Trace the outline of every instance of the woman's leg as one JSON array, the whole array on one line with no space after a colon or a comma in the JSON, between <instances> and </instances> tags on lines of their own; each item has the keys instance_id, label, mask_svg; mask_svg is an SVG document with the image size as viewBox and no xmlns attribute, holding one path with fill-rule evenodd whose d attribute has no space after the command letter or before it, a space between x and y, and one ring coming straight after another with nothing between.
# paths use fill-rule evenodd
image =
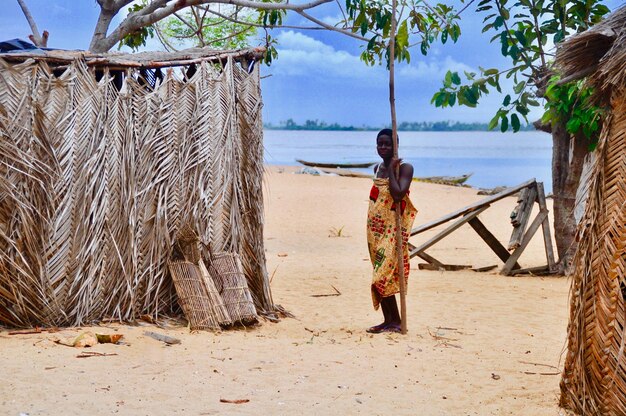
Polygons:
<instances>
[{"instance_id":1,"label":"woman's leg","mask_svg":"<svg viewBox=\"0 0 626 416\"><path fill-rule=\"evenodd\" d=\"M369 328L366 332L373 333L377 333L382 332L389 325L391 317L393 312L390 310L389 303L386 298L381 298L380 304L384 319L382 323Z\"/></svg>"},{"instance_id":2,"label":"woman's leg","mask_svg":"<svg viewBox=\"0 0 626 416\"><path fill-rule=\"evenodd\" d=\"M393 295L382 299L387 305L388 316L385 320L389 325L400 326L401 324L401 319L396 300L395 295Z\"/></svg>"}]
</instances>

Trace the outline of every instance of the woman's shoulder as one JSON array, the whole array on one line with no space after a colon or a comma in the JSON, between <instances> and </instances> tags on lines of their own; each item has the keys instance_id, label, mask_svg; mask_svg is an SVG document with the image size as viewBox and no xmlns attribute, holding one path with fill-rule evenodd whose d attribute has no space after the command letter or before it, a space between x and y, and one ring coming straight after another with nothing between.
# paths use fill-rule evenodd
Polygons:
<instances>
[{"instance_id":1,"label":"woman's shoulder","mask_svg":"<svg viewBox=\"0 0 626 416\"><path fill-rule=\"evenodd\" d=\"M412 177L414 170L413 165L409 163L402 162L400 166L400 174L404 176L408 176L410 175Z\"/></svg>"}]
</instances>

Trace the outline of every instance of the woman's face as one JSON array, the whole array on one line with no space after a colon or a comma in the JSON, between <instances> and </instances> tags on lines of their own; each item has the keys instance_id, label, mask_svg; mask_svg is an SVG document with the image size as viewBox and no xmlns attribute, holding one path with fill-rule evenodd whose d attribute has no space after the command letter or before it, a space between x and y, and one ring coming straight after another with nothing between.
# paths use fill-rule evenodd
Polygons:
<instances>
[{"instance_id":1,"label":"woman's face","mask_svg":"<svg viewBox=\"0 0 626 416\"><path fill-rule=\"evenodd\" d=\"M392 138L386 135L382 135L377 138L377 153L381 158L385 159L393 157L393 145Z\"/></svg>"}]
</instances>

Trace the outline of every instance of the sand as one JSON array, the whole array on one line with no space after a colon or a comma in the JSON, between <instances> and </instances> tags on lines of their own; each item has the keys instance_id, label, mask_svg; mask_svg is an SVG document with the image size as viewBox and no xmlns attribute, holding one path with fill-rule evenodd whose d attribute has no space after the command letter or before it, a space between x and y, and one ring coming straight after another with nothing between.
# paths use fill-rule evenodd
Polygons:
<instances>
[{"instance_id":1,"label":"sand","mask_svg":"<svg viewBox=\"0 0 626 416\"><path fill-rule=\"evenodd\" d=\"M382 414L410 415L559 415L557 401L567 322L569 281L561 277L503 277L496 270L482 273L467 271L447 272L418 270L419 259L413 259L408 294L408 334L366 334L364 329L381 321L381 313L373 310L369 290L371 271L366 247L364 226L371 180L363 179L293 174L294 168L268 167L266 184L266 250L274 300L296 317L276 323L264 321L258 327L220 332L189 333L185 327L172 327L165 330L151 326L112 325L67 329L55 334L12 335L0 330L0 375L0 415L116 414L133 415L255 415ZM481 198L474 190L414 182L411 197L419 212L415 225L425 223ZM499 260L467 224L427 251L445 263L503 266ZM517 202L511 197L494 204L479 217L505 246L511 234L509 214ZM85 331L124 334L125 345L102 344L88 349L76 349L52 343L51 337L75 335ZM543 244L538 234L520 260L522 267L546 264ZM147 329L179 338L182 344L169 346L143 335ZM76 358L84 350L118 355ZM436 232L432 231L410 241L420 243ZM220 400L249 400L241 404L225 403Z\"/></svg>"}]
</instances>

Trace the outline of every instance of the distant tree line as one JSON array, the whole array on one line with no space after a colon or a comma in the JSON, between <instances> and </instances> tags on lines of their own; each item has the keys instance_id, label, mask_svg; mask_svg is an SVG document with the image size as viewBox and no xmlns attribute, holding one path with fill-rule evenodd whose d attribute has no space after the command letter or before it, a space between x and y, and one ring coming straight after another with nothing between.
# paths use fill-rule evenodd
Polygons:
<instances>
[{"instance_id":1,"label":"distant tree line","mask_svg":"<svg viewBox=\"0 0 626 416\"><path fill-rule=\"evenodd\" d=\"M397 125L399 131L463 131L490 131L488 123L481 123L475 122L469 123L454 121L445 121L425 122L402 122ZM382 127L360 126L346 126L335 123L329 124L323 121L315 120L307 120L302 124L296 123L293 119L289 119L276 125L269 123L265 123L264 128L272 130L321 130L344 131L373 131L378 130ZM520 126L520 130L531 131L536 130L532 124Z\"/></svg>"}]
</instances>

